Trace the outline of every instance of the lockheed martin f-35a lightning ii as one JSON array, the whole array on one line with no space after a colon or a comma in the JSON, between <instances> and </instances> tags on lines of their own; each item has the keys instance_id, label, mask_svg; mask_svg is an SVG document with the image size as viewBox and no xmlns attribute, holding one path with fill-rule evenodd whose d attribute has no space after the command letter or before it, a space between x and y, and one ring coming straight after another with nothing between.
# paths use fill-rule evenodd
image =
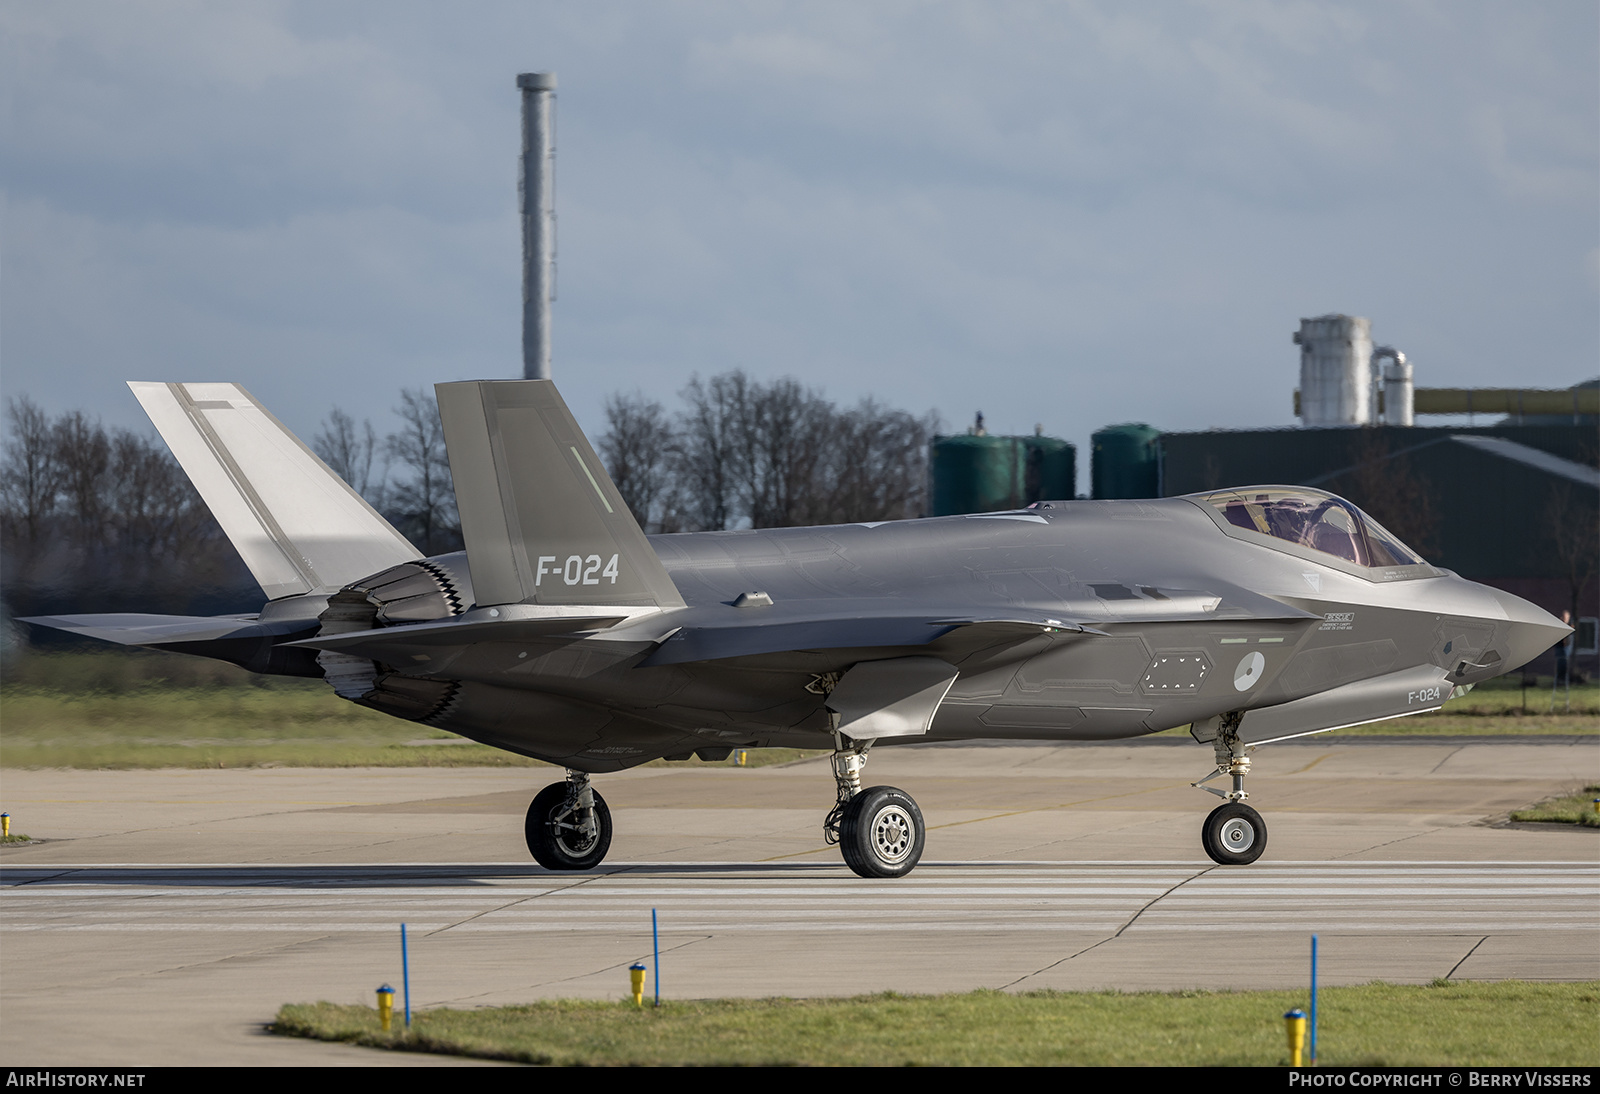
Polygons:
<instances>
[{"instance_id":1,"label":"lockheed martin f-35a lightning ii","mask_svg":"<svg viewBox=\"0 0 1600 1094\"><path fill-rule=\"evenodd\" d=\"M1310 488L1267 485L1146 501L1049 501L1011 512L829 526L645 536L551 381L450 382L436 387L466 551L426 558L236 383L132 383L131 387L268 597L258 614L223 617L89 615L28 620L105 640L219 657L258 672L323 677L343 699L567 768L567 777L535 795L526 818L526 841L537 862L556 871L598 867L612 842L612 817L592 778L657 759L724 759L733 748L832 748L837 799L823 826L853 872L870 878L907 875L924 852L925 822L912 796L892 786L862 786L869 750L879 743L974 740L1110 741L1184 726L1214 750L1215 770L1195 784L1224 799L1202 824L1203 849L1218 864L1250 864L1264 851L1268 830L1243 789L1254 745L1439 708L1455 692L1524 664L1570 632L1536 605L1432 566L1347 500Z\"/></svg>"}]
</instances>

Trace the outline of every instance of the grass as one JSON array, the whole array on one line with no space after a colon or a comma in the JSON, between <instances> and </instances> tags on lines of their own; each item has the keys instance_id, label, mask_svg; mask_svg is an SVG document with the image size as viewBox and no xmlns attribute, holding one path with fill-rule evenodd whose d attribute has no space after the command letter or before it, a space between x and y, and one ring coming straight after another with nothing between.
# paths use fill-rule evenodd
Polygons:
<instances>
[{"instance_id":1,"label":"grass","mask_svg":"<svg viewBox=\"0 0 1600 1094\"><path fill-rule=\"evenodd\" d=\"M1600 682L1592 681L1572 685L1570 690L1553 690L1552 680L1545 678L1526 689L1521 688L1521 674L1508 674L1482 683L1460 698L1449 700L1438 716L1495 717L1517 717L1549 714L1600 715Z\"/></svg>"},{"instance_id":2,"label":"grass","mask_svg":"<svg viewBox=\"0 0 1600 1094\"><path fill-rule=\"evenodd\" d=\"M1565 823L1600 828L1600 811L1596 810L1594 803L1600 796L1600 784L1589 784L1580 791L1543 801L1523 810L1512 812L1509 819L1516 821Z\"/></svg>"},{"instance_id":3,"label":"grass","mask_svg":"<svg viewBox=\"0 0 1600 1094\"><path fill-rule=\"evenodd\" d=\"M223 662L143 650L34 654L8 662L0 695L0 766L12 768L86 768L93 769L259 767L541 767L542 762L472 742L451 733L387 716L338 698L323 680L258 676ZM743 766L760 767L817 754L792 749L751 749ZM716 766L737 766L733 756ZM702 765L697 758L674 766Z\"/></svg>"},{"instance_id":4,"label":"grass","mask_svg":"<svg viewBox=\"0 0 1600 1094\"><path fill-rule=\"evenodd\" d=\"M321 680L257 676L223 662L158 652L112 650L28 655L8 659L0 692L0 766L15 768L67 767L96 769L265 766L378 767L546 766L537 761L471 742L446 732L395 719L342 700ZM1448 703L1443 711L1339 731L1336 735L1493 735L1600 734L1600 686L1589 684L1572 689L1572 712L1523 714L1518 678L1501 678ZM762 749L749 751L745 767L766 766L824 753L789 749ZM1539 711L1550 701L1548 688L1529 694L1529 709ZM1187 735L1186 727L1166 732ZM733 757L717 765L735 766Z\"/></svg>"},{"instance_id":5,"label":"grass","mask_svg":"<svg viewBox=\"0 0 1600 1094\"><path fill-rule=\"evenodd\" d=\"M557 1065L1053 1065L1282 1066L1288 1063L1283 1013L1308 1004L1304 992L1032 993L977 992L929 996L879 995L852 998L684 1001L640 1009L624 1003L554 1001L520 1006L419 1012L406 1032L396 1016L394 1033L384 1034L372 1007L326 1003L283 1006L271 1028L275 1033L388 1048ZM1600 1063L1600 983L1438 982L1427 986L1382 984L1323 989L1319 994L1319 1064L1334 1066L1595 1066Z\"/></svg>"}]
</instances>

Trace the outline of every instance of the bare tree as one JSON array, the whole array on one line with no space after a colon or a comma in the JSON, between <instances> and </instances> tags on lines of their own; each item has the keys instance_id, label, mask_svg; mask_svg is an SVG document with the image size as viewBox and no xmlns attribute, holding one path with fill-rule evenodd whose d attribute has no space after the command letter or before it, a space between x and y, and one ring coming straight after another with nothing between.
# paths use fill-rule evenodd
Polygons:
<instances>
[{"instance_id":1,"label":"bare tree","mask_svg":"<svg viewBox=\"0 0 1600 1094\"><path fill-rule=\"evenodd\" d=\"M311 446L318 456L350 486L376 508L383 508L387 468L380 469L374 479L374 460L380 449L375 431L369 419L363 421L359 429L352 418L336 406L326 417Z\"/></svg>"},{"instance_id":2,"label":"bare tree","mask_svg":"<svg viewBox=\"0 0 1600 1094\"><path fill-rule=\"evenodd\" d=\"M631 395L613 394L606 399L605 408L608 428L599 445L599 455L617 489L643 530L661 526L664 507L669 508L670 477L667 470L673 447L674 434L665 411L660 403L635 392Z\"/></svg>"},{"instance_id":3,"label":"bare tree","mask_svg":"<svg viewBox=\"0 0 1600 1094\"><path fill-rule=\"evenodd\" d=\"M392 518L423 552L430 555L459 548L461 543L459 523L441 421L434 397L425 388L402 390L400 405L394 409L402 424L400 429L386 438L386 450L401 476L394 482L389 499Z\"/></svg>"},{"instance_id":4,"label":"bare tree","mask_svg":"<svg viewBox=\"0 0 1600 1094\"><path fill-rule=\"evenodd\" d=\"M687 408L675 420L671 441L656 441L659 417L648 432L641 423L642 403L614 397L607 408L614 427L605 444L616 445L621 421L672 456L661 472L664 481L652 479L653 523L659 530L773 527L918 516L926 508L927 444L937 423L932 414L921 418L867 400L843 413L817 391L788 378L763 384L736 370L704 381L697 377L681 392ZM607 459L622 467L621 453L607 446Z\"/></svg>"},{"instance_id":5,"label":"bare tree","mask_svg":"<svg viewBox=\"0 0 1600 1094\"><path fill-rule=\"evenodd\" d=\"M128 430L109 431L80 412L69 412L52 421L24 398L9 406L12 428L0 481L4 487L2 591L10 604L38 613L78 610L224 610L234 606L233 597L244 589L247 575L200 498L164 445L154 438Z\"/></svg>"},{"instance_id":6,"label":"bare tree","mask_svg":"<svg viewBox=\"0 0 1600 1094\"><path fill-rule=\"evenodd\" d=\"M740 369L703 382L695 376L681 394L688 406L678 421L677 442L673 450L672 470L681 490L681 520L689 530L720 530L728 528L738 517L739 485L745 474L741 462L740 427L749 414L749 380Z\"/></svg>"},{"instance_id":7,"label":"bare tree","mask_svg":"<svg viewBox=\"0 0 1600 1094\"><path fill-rule=\"evenodd\" d=\"M931 413L922 417L884 407L868 398L840 418L830 467L832 487L825 510L811 514L814 522L848 522L907 518L922 515L926 508L928 445L939 424Z\"/></svg>"},{"instance_id":8,"label":"bare tree","mask_svg":"<svg viewBox=\"0 0 1600 1094\"><path fill-rule=\"evenodd\" d=\"M783 379L766 386L754 385L750 388L746 412L737 430L740 457L735 466L743 473L738 496L752 527L783 527L809 523L820 491L824 489L821 479L838 425L833 405L792 379Z\"/></svg>"},{"instance_id":9,"label":"bare tree","mask_svg":"<svg viewBox=\"0 0 1600 1094\"><path fill-rule=\"evenodd\" d=\"M215 525L189 480L163 445L132 431L118 430L110 437L110 459L107 473L108 525L116 537L116 548L119 559L170 562L187 556L198 543L211 536Z\"/></svg>"},{"instance_id":10,"label":"bare tree","mask_svg":"<svg viewBox=\"0 0 1600 1094\"><path fill-rule=\"evenodd\" d=\"M110 442L104 430L98 423L92 422L80 411L71 411L57 420L52 430L55 463L59 470L59 502L70 522L72 545L81 550L93 550L103 542L108 498L106 488L111 456Z\"/></svg>"},{"instance_id":11,"label":"bare tree","mask_svg":"<svg viewBox=\"0 0 1600 1094\"><path fill-rule=\"evenodd\" d=\"M1572 619L1576 620L1587 614L1580 603L1585 589L1594 579L1600 567L1600 529L1595 508L1581 502L1578 486L1561 483L1552 485L1545 509L1545 528L1558 570L1569 587L1569 607Z\"/></svg>"},{"instance_id":12,"label":"bare tree","mask_svg":"<svg viewBox=\"0 0 1600 1094\"><path fill-rule=\"evenodd\" d=\"M20 526L29 547L37 545L45 533L47 520L55 512L60 475L51 425L43 411L27 397L8 399L7 408L11 435L5 446L5 464L0 476L0 502L8 532L14 536Z\"/></svg>"}]
</instances>

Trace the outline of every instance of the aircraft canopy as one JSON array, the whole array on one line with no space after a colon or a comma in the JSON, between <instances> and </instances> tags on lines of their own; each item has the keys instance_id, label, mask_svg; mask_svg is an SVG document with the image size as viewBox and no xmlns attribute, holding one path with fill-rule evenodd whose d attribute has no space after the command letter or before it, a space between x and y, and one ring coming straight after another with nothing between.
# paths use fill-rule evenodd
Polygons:
<instances>
[{"instance_id":1,"label":"aircraft canopy","mask_svg":"<svg viewBox=\"0 0 1600 1094\"><path fill-rule=\"evenodd\" d=\"M1252 487L1189 495L1191 500L1214 507L1227 524L1330 555L1362 567L1392 567L1426 565L1416 552L1354 505L1334 495L1306 487Z\"/></svg>"}]
</instances>

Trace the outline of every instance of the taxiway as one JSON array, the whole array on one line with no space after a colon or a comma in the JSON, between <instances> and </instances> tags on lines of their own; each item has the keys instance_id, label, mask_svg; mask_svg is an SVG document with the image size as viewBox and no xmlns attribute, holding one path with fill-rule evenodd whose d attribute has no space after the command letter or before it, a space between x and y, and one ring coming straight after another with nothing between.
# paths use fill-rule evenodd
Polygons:
<instances>
[{"instance_id":1,"label":"taxiway","mask_svg":"<svg viewBox=\"0 0 1600 1094\"><path fill-rule=\"evenodd\" d=\"M621 997L629 963L650 956L650 909L659 914L665 997L831 995L878 991L1287 987L1304 983L1309 935L1320 935L1323 982L1600 978L1600 840L1594 830L1504 825L1507 810L1600 776L1600 739L1534 741L1316 740L1261 750L1250 790L1271 828L1267 855L1250 868L1219 868L1201 855L1196 829L1212 799L1187 785L1206 771L1207 749L1157 740L1110 746L936 746L878 750L867 781L903 786L921 801L930 829L924 864L908 879L869 882L851 875L819 835L832 787L824 758L775 768L644 768L600 781L618 825L610 861L593 874L550 874L533 865L521 844L521 817L531 793L556 773L525 769L6 771L0 776L5 808L40 842L0 854L0 1054L18 1064L427 1062L266 1036L260 1031L282 1001L369 1002L378 983L399 983L399 923L409 928L414 1006L475 1006L549 997Z\"/></svg>"}]
</instances>

